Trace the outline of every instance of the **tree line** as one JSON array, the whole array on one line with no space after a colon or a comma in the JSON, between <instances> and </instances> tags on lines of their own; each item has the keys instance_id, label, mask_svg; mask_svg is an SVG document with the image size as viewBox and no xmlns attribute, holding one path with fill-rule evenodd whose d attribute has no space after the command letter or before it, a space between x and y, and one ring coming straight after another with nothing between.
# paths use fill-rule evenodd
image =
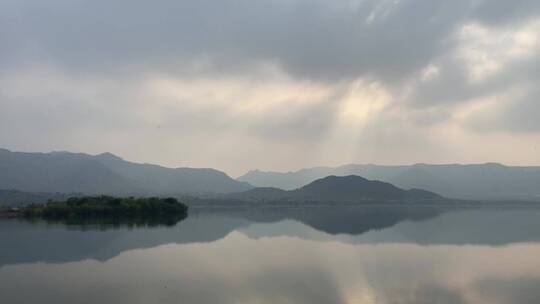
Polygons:
<instances>
[{"instance_id":1,"label":"tree line","mask_svg":"<svg viewBox=\"0 0 540 304\"><path fill-rule=\"evenodd\" d=\"M152 197L142 198L128 197L124 198L101 195L103 196L94 196L76 197L70 198L65 201L50 201L45 204L32 204L21 209L22 214L27 217L39 217L49 219L92 218L106 217L115 218L155 218L159 217L168 218L186 217L188 209L186 204L180 202L174 198L164 198Z\"/></svg>"}]
</instances>

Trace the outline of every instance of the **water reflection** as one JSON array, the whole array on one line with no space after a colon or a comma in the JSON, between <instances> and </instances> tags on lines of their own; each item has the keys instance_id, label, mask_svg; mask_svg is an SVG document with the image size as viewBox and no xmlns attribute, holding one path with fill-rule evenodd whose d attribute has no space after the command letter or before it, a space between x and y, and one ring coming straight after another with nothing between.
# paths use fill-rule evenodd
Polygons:
<instances>
[{"instance_id":1,"label":"water reflection","mask_svg":"<svg viewBox=\"0 0 540 304\"><path fill-rule=\"evenodd\" d=\"M62 218L47 218L31 217L20 219L23 221L31 223L36 223L45 222L49 225L62 224L72 229L74 228L78 228L82 230L93 230L97 229L104 230L115 229L123 227L134 228L149 228L163 226L171 227L176 225L181 221L187 218L187 214L176 214L169 216L159 216L131 217L112 217L108 216L102 217L69 217L64 219Z\"/></svg>"},{"instance_id":2,"label":"water reflection","mask_svg":"<svg viewBox=\"0 0 540 304\"><path fill-rule=\"evenodd\" d=\"M0 252L0 266L7 264L41 262L62 262L92 259L103 261L111 258L127 250L153 247L169 243L209 242L222 238L235 229L247 224L246 220L225 217L205 216L201 217L193 216L174 226L157 225L153 226L137 226L124 224L118 225L67 225L42 221L32 222L13 220L0 221L0 237L3 241L3 248Z\"/></svg>"},{"instance_id":3,"label":"water reflection","mask_svg":"<svg viewBox=\"0 0 540 304\"><path fill-rule=\"evenodd\" d=\"M9 266L0 269L0 291L8 303L64 303L324 303L535 303L518 301L529 299L536 295L536 288L530 288L540 273L540 245L513 245L506 247L450 246L423 246L411 244L356 245L340 243L307 241L289 237L279 237L254 240L234 231L223 239L211 243L171 244L149 249L127 251L105 262L89 260L62 264L40 264ZM33 292L21 292L22 287ZM527 291L534 294L522 294Z\"/></svg>"},{"instance_id":4,"label":"water reflection","mask_svg":"<svg viewBox=\"0 0 540 304\"><path fill-rule=\"evenodd\" d=\"M13 221L0 221L0 236L6 249L0 252L0 293L3 303L317 303L491 303L536 303L540 295L537 288L540 284L540 209L497 210L493 209L461 210L428 209L418 210L385 210L347 208L330 212L318 208L314 209L197 211L174 227L93 229L62 225Z\"/></svg>"}]
</instances>

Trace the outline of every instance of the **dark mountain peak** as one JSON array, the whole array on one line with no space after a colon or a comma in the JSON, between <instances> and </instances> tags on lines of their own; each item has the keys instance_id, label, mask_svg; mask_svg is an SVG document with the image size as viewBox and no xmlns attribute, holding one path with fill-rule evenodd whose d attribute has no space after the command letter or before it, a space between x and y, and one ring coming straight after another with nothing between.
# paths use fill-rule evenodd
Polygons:
<instances>
[{"instance_id":1,"label":"dark mountain peak","mask_svg":"<svg viewBox=\"0 0 540 304\"><path fill-rule=\"evenodd\" d=\"M362 177L356 175L340 176L331 175L326 177L318 179L296 190L310 191L308 190L320 190L327 189L333 191L346 189L350 188L354 189L358 186L362 186L366 184L372 182Z\"/></svg>"},{"instance_id":2,"label":"dark mountain peak","mask_svg":"<svg viewBox=\"0 0 540 304\"><path fill-rule=\"evenodd\" d=\"M427 191L418 189L408 191L399 188L389 183L379 181L369 180L360 176L354 175L346 176L328 176L317 180L303 187L293 191L299 195L312 199L344 201L375 200L392 200L415 199L433 199L439 197L437 194Z\"/></svg>"},{"instance_id":3,"label":"dark mountain peak","mask_svg":"<svg viewBox=\"0 0 540 304\"><path fill-rule=\"evenodd\" d=\"M332 175L314 181L298 189L287 191L272 187L261 187L242 192L229 195L225 198L253 201L283 201L316 202L349 203L359 203L367 201L381 202L396 201L394 202L436 200L443 198L435 193L419 189L403 190L391 184L379 181L369 180L357 175L338 176Z\"/></svg>"}]
</instances>

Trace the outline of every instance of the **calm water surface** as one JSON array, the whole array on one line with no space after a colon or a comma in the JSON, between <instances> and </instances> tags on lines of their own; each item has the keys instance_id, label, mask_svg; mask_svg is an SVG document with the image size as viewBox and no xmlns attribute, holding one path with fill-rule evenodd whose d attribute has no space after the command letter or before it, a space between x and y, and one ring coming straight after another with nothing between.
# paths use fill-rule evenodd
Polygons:
<instances>
[{"instance_id":1,"label":"calm water surface","mask_svg":"<svg viewBox=\"0 0 540 304\"><path fill-rule=\"evenodd\" d=\"M540 303L540 209L532 208L509 209L505 208L446 210L431 208L279 208L252 210L193 210L187 219L173 226L140 227L96 225L68 225L0 219L0 304L34 303L221 303L387 303L391 304L445 303Z\"/></svg>"}]
</instances>

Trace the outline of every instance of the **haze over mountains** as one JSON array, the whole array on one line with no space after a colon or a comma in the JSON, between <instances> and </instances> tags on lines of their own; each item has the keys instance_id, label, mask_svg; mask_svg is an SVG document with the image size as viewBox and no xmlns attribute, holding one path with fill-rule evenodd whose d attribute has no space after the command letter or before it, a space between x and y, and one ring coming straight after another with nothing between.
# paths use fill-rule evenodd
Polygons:
<instances>
[{"instance_id":1,"label":"haze over mountains","mask_svg":"<svg viewBox=\"0 0 540 304\"><path fill-rule=\"evenodd\" d=\"M450 165L436 165L420 164L403 166L358 165L354 164L337 167L319 167L284 173L276 172L265 172L253 170L237 179L258 187L274 187L289 190L295 189L320 178L331 175L341 176L352 175L358 175L365 178L387 182L404 189L418 188L434 192L446 197L462 199L503 200L509 199L540 200L540 167L515 167L492 163L485 164L465 165L454 164Z\"/></svg>"},{"instance_id":2,"label":"haze over mountains","mask_svg":"<svg viewBox=\"0 0 540 304\"><path fill-rule=\"evenodd\" d=\"M48 192L125 195L130 194L153 195L161 195L187 193L202 193L206 192L221 193L244 191L252 188L249 184L232 179L224 173L213 169L177 168L167 168L155 165L129 162L109 153L94 155L64 152L36 153L13 152L0 148L0 189L13 189L30 192Z\"/></svg>"},{"instance_id":3,"label":"haze over mountains","mask_svg":"<svg viewBox=\"0 0 540 304\"><path fill-rule=\"evenodd\" d=\"M71 193L62 193L40 192L27 192L16 190L11 189L11 190L0 189L0 207L16 207L22 204L35 203L45 203L49 200L53 200L60 201L66 200L70 197L77 194Z\"/></svg>"}]
</instances>

